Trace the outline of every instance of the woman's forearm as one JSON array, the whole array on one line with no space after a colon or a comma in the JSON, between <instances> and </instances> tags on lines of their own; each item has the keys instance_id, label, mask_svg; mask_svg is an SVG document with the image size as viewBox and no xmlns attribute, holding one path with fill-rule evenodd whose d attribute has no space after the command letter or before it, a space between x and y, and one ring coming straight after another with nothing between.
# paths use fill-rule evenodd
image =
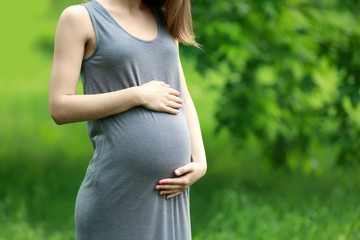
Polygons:
<instances>
[{"instance_id":1,"label":"woman's forearm","mask_svg":"<svg viewBox=\"0 0 360 240\"><path fill-rule=\"evenodd\" d=\"M204 175L207 169L206 155L202 137L200 125L196 109L190 94L188 90L184 74L181 63L180 58L178 59L181 85L183 94L186 116L190 135L191 143L191 153L192 161L200 164L202 168Z\"/></svg>"},{"instance_id":2,"label":"woman's forearm","mask_svg":"<svg viewBox=\"0 0 360 240\"><path fill-rule=\"evenodd\" d=\"M124 112L136 106L142 106L150 110L165 112L172 114L178 114L179 110L182 106L183 100L179 97L180 93L163 82L154 80L140 86L136 86L117 91L98 94L76 95L74 93L68 94L61 93L61 86L60 81L55 81L50 86L49 102L51 115L54 120L57 124L61 124L84 121L98 119ZM56 83L60 87L56 88Z\"/></svg>"},{"instance_id":3,"label":"woman's forearm","mask_svg":"<svg viewBox=\"0 0 360 240\"><path fill-rule=\"evenodd\" d=\"M64 94L56 98L50 99L50 112L52 117L57 124L61 124L84 121L98 119L126 111L141 104L138 86L117 91L107 93L88 95L70 95Z\"/></svg>"},{"instance_id":4,"label":"woman's forearm","mask_svg":"<svg viewBox=\"0 0 360 240\"><path fill-rule=\"evenodd\" d=\"M184 98L186 114L189 131L191 140L191 153L192 161L195 162L200 163L204 168L205 172L207 167L206 156L200 126L195 106L189 94L185 94Z\"/></svg>"}]
</instances>

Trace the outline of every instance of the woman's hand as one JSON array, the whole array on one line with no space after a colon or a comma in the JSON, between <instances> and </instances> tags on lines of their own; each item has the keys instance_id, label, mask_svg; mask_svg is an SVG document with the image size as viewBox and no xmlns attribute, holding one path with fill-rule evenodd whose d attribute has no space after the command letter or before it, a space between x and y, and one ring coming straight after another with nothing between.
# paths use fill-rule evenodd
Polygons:
<instances>
[{"instance_id":1,"label":"woman's hand","mask_svg":"<svg viewBox=\"0 0 360 240\"><path fill-rule=\"evenodd\" d=\"M199 163L195 162L191 162L191 163L179 168L174 171L175 175L179 177L175 178L163 179L159 181L158 185L155 186L155 189L159 191L159 195L166 195L166 199L172 198L180 194L206 174L206 167Z\"/></svg>"},{"instance_id":2,"label":"woman's hand","mask_svg":"<svg viewBox=\"0 0 360 240\"><path fill-rule=\"evenodd\" d=\"M140 94L140 104L146 108L151 110L163 112L167 112L173 114L178 114L179 110L182 106L183 100L179 97L180 93L176 90L172 88L167 84L161 81L154 80L139 86Z\"/></svg>"}]
</instances>

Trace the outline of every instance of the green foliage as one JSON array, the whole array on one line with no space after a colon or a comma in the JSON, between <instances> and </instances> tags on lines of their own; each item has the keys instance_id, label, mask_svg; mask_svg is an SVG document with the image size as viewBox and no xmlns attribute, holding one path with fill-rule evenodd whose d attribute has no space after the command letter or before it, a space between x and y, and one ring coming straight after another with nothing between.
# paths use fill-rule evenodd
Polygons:
<instances>
[{"instance_id":1,"label":"green foliage","mask_svg":"<svg viewBox=\"0 0 360 240\"><path fill-rule=\"evenodd\" d=\"M360 3L356 1L344 1L264 0L260 1L246 0L242 1L234 0L218 2L207 0L200 0L194 3L193 11L196 22L196 30L199 42L205 46L206 54L198 54L198 67L205 72L210 68L225 72L223 78L222 96L219 102L216 117L218 121L218 129L228 129L240 142L255 135L261 145L264 156L274 163L295 168L302 168L307 172L314 170L322 171L338 163L350 163L354 164L359 162L358 151L360 147L360 40L359 14Z\"/></svg>"}]
</instances>

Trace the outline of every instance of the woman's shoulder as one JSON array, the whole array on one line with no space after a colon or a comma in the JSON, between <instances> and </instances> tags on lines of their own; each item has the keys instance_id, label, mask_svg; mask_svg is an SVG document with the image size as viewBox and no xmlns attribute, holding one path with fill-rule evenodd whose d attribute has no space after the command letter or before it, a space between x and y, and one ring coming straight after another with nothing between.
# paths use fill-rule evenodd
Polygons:
<instances>
[{"instance_id":1,"label":"woman's shoulder","mask_svg":"<svg viewBox=\"0 0 360 240\"><path fill-rule=\"evenodd\" d=\"M91 19L88 12L86 8L83 4L79 4L77 5L73 5L68 7L64 9L60 16L58 24L58 29L62 32L69 32L86 39L90 37L92 33L92 24Z\"/></svg>"},{"instance_id":2,"label":"woman's shoulder","mask_svg":"<svg viewBox=\"0 0 360 240\"><path fill-rule=\"evenodd\" d=\"M77 5L73 5L68 7L64 9L62 13L61 12L60 20L67 21L75 22L78 21L83 21L89 18L88 12L86 8L83 4L79 4Z\"/></svg>"}]
</instances>

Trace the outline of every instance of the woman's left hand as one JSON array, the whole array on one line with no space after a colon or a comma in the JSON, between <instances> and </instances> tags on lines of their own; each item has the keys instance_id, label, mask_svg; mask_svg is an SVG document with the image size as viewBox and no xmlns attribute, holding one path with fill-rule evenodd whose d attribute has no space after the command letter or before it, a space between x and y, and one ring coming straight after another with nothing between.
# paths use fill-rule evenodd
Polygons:
<instances>
[{"instance_id":1,"label":"woman's left hand","mask_svg":"<svg viewBox=\"0 0 360 240\"><path fill-rule=\"evenodd\" d=\"M175 178L161 179L155 187L155 189L159 191L159 195L166 195L166 199L172 198L182 193L183 192L194 183L204 176L206 172L206 167L199 163L195 162L191 162L184 166L179 168L174 171L175 175L179 177Z\"/></svg>"}]
</instances>

